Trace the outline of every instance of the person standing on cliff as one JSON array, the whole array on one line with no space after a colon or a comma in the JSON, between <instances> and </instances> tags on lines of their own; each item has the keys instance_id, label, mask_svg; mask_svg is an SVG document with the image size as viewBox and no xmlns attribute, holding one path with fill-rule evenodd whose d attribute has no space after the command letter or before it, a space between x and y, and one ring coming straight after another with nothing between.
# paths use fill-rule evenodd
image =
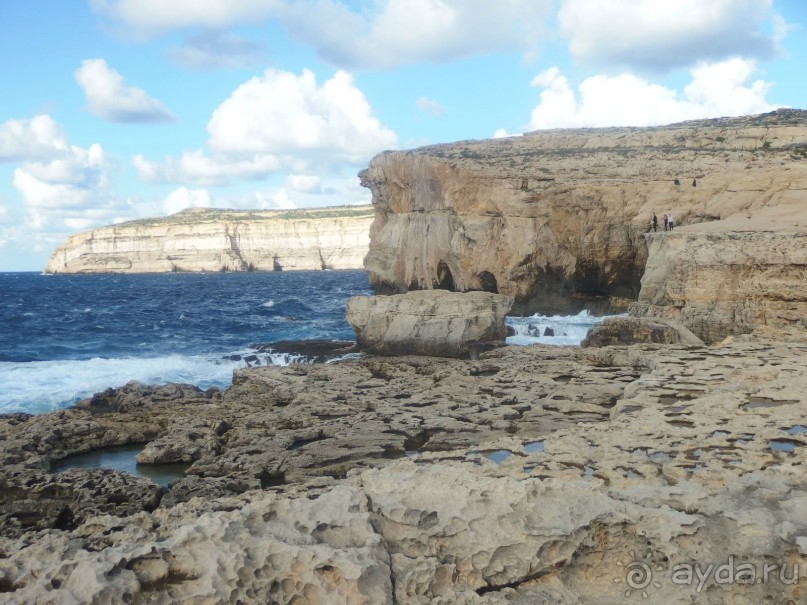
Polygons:
<instances>
[{"instance_id":1,"label":"person standing on cliff","mask_svg":"<svg viewBox=\"0 0 807 605\"><path fill-rule=\"evenodd\" d=\"M674 226L674 222L673 217L670 213L668 216L667 214L667 219L669 226L669 231L672 231Z\"/></svg>"},{"instance_id":2,"label":"person standing on cliff","mask_svg":"<svg viewBox=\"0 0 807 605\"><path fill-rule=\"evenodd\" d=\"M664 215L664 230L665 232L668 230L669 220L668 215L666 212Z\"/></svg>"},{"instance_id":3,"label":"person standing on cliff","mask_svg":"<svg viewBox=\"0 0 807 605\"><path fill-rule=\"evenodd\" d=\"M658 231L657 230L658 224L658 220L656 215L654 211L652 219L652 227L654 232Z\"/></svg>"}]
</instances>

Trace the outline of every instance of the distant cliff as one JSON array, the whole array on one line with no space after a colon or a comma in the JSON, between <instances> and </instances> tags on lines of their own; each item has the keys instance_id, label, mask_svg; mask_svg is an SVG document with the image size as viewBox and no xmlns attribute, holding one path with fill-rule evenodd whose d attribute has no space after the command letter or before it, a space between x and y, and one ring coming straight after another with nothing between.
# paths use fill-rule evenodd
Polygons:
<instances>
[{"instance_id":1,"label":"distant cliff","mask_svg":"<svg viewBox=\"0 0 807 605\"><path fill-rule=\"evenodd\" d=\"M416 289L485 290L515 296L514 312L571 311L597 300L641 301L645 314L680 316L701 277L723 298L740 299L744 280L754 269L754 253L740 253L733 239L730 257L721 262L722 242L705 238L681 239L683 247L711 245L715 259L708 273L666 271L662 259L652 262L655 285L654 294L640 297L649 252L668 253L670 248L647 235L655 211L662 232L664 213L672 212L680 235L692 230L717 232L752 231L807 232L807 111L781 110L756 116L693 121L655 128L615 128L542 131L504 139L468 141L379 154L361 174L362 184L371 189L376 213L366 265L372 286L379 292L399 292ZM756 258L774 273L776 264L787 263L788 251L803 245L802 238L779 237L753 250L780 254L776 259ZM791 283L788 297L797 306L807 301L807 288L802 281ZM687 296L678 296L682 274L689 280ZM784 267L794 276L803 275L803 266ZM732 332L735 328L724 323L714 334ZM680 254L677 262L693 266L690 258ZM739 272L737 263L746 263L746 270Z\"/></svg>"},{"instance_id":2,"label":"distant cliff","mask_svg":"<svg viewBox=\"0 0 807 605\"><path fill-rule=\"evenodd\" d=\"M45 273L123 273L304 270L339 269L360 269L368 249L370 225L373 219L373 209L368 205L283 211L252 211L201 209L189 209L168 217L132 221L72 235L53 253L45 269Z\"/></svg>"}]
</instances>

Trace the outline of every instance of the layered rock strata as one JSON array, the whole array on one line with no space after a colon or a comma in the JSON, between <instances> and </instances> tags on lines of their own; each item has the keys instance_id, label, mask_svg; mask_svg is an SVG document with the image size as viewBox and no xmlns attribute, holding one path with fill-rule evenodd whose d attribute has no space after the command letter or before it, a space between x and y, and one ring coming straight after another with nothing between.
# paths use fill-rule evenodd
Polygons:
<instances>
[{"instance_id":1,"label":"layered rock strata","mask_svg":"<svg viewBox=\"0 0 807 605\"><path fill-rule=\"evenodd\" d=\"M360 269L369 246L369 230L374 214L369 206L286 211L253 211L190 209L165 218L137 220L72 235L53 253L45 269L45 273L150 273L154 272L319 270L324 269Z\"/></svg>"},{"instance_id":2,"label":"layered rock strata","mask_svg":"<svg viewBox=\"0 0 807 605\"><path fill-rule=\"evenodd\" d=\"M471 441L453 451L423 451L396 462L378 460L361 470L364 448L341 454L347 477L318 485L307 483L236 493L217 486L205 497L177 503L165 495L157 509L123 517L112 509L76 517L74 527L17 532L4 516L5 538L0 539L0 589L10 602L271 602L503 604L545 602L559 604L802 602L807 594L807 537L804 421L807 351L804 345L738 342L712 348L649 345L587 349L503 348L485 354L479 361L415 358L371 359L331 367L244 370L236 387L252 400L245 408L217 405L217 394L178 406L129 394L111 393L76 410L32 418L2 419L5 482L10 467L27 468L27 480L2 490L5 510L28 489L50 457L78 444L79 435L124 435L136 417L159 424L162 408L231 423L190 440L223 446L221 467L252 471L272 430L299 431L296 449L289 443L286 458L328 441L282 422L296 423L312 398L323 398L315 423L350 422L356 444L367 438L396 440L443 408L454 427L504 412L528 414L541 423L556 405L566 423L547 433L515 416L501 424L477 424ZM75 491L71 501L64 486L41 494L75 503L93 500L90 492ZM616 396L596 409L586 402L605 387ZM578 425L583 408L604 420ZM76 491L85 483L89 471L72 471ZM193 432L186 418L170 431ZM440 432L443 444L467 435ZM243 448L237 458L224 453L238 443ZM360 407L373 398L379 415ZM562 399L588 392L577 402ZM372 430L374 419L385 428Z\"/></svg>"},{"instance_id":3,"label":"layered rock strata","mask_svg":"<svg viewBox=\"0 0 807 605\"><path fill-rule=\"evenodd\" d=\"M630 313L638 317L679 319L704 341L715 342L733 334L770 330L793 334L804 333L807 321L807 231L697 231L677 230L671 233L648 235L649 256L638 301L630 306ZM753 223L747 219L746 229L754 229Z\"/></svg>"},{"instance_id":4,"label":"layered rock strata","mask_svg":"<svg viewBox=\"0 0 807 605\"><path fill-rule=\"evenodd\" d=\"M385 355L432 355L448 357L475 357L480 351L504 345L507 334L504 318L514 302L511 297L483 292L457 293L435 290L387 296L358 296L349 298L346 309L346 318L355 331L359 348L370 353Z\"/></svg>"},{"instance_id":5,"label":"layered rock strata","mask_svg":"<svg viewBox=\"0 0 807 605\"><path fill-rule=\"evenodd\" d=\"M807 231L804 197L807 185L807 111L781 110L757 116L696 121L655 128L621 128L543 131L504 139L471 141L379 154L361 175L362 183L371 189L376 213L366 265L373 285L380 293L422 289L483 290L515 296L515 312L568 311L598 298L637 299L648 253L645 237L654 211L663 230L663 214L672 213L676 226L723 232L737 229Z\"/></svg>"}]
</instances>

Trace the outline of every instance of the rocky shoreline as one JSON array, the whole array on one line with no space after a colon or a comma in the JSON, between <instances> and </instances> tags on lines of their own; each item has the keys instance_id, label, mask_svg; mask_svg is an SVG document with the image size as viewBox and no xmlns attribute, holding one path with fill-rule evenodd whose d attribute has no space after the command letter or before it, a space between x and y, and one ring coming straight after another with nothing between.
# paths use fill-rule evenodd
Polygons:
<instances>
[{"instance_id":1,"label":"rocky shoreline","mask_svg":"<svg viewBox=\"0 0 807 605\"><path fill-rule=\"evenodd\" d=\"M373 191L375 216L365 265L376 291L434 290L348 304L348 316L362 350L378 353L332 363L240 368L226 390L128 384L48 415L0 415L0 601L14 603L346 603L563 605L804 603L807 599L807 402L803 192L807 190L807 111L782 110L758 116L693 122L652 129L550 131L513 139L467 142L378 155L360 178ZM630 303L630 316L602 322L590 331L583 347L501 346L505 338L504 313L536 306L574 308L591 298ZM76 468L54 474L67 457L112 446L137 447L137 463L184 469L167 487L116 470ZM652 212L675 207L676 232L646 233ZM353 352L342 344L313 347L324 360ZM680 185L682 175L695 175L698 187Z\"/></svg>"},{"instance_id":2,"label":"rocky shoreline","mask_svg":"<svg viewBox=\"0 0 807 605\"><path fill-rule=\"evenodd\" d=\"M804 419L807 346L745 339L709 347L648 344L601 348L507 347L480 354L478 361L421 357L370 357L333 364L251 368L238 371L229 390L204 392L180 384L154 388L133 384L97 395L73 408L38 416L14 415L0 418L3 458L0 473L0 589L8 602L67 603L284 602L407 603L608 603L639 602L698 603L801 602L806 582L784 583L682 585L669 580L675 565L696 562L720 564L732 556L748 564L807 565L807 535ZM76 469L51 475L51 463L81 450L142 442L138 462L190 463L185 476L166 488L117 471ZM625 583L631 563L649 566L656 580L638 590Z\"/></svg>"}]
</instances>

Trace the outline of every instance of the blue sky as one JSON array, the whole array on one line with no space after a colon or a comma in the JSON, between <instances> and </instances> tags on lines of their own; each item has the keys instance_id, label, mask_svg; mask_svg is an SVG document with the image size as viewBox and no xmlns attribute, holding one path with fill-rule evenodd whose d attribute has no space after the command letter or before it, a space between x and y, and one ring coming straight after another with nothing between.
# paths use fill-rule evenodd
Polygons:
<instances>
[{"instance_id":1,"label":"blue sky","mask_svg":"<svg viewBox=\"0 0 807 605\"><path fill-rule=\"evenodd\" d=\"M806 108L807 10L804 0L286 0L0 0L0 271L41 270L53 249L70 233L134 218L169 214L188 207L281 208L367 203L370 193L358 186L356 174L378 151L466 139L513 135L532 130L562 127L663 124L688 119L764 112L783 106Z\"/></svg>"}]
</instances>

